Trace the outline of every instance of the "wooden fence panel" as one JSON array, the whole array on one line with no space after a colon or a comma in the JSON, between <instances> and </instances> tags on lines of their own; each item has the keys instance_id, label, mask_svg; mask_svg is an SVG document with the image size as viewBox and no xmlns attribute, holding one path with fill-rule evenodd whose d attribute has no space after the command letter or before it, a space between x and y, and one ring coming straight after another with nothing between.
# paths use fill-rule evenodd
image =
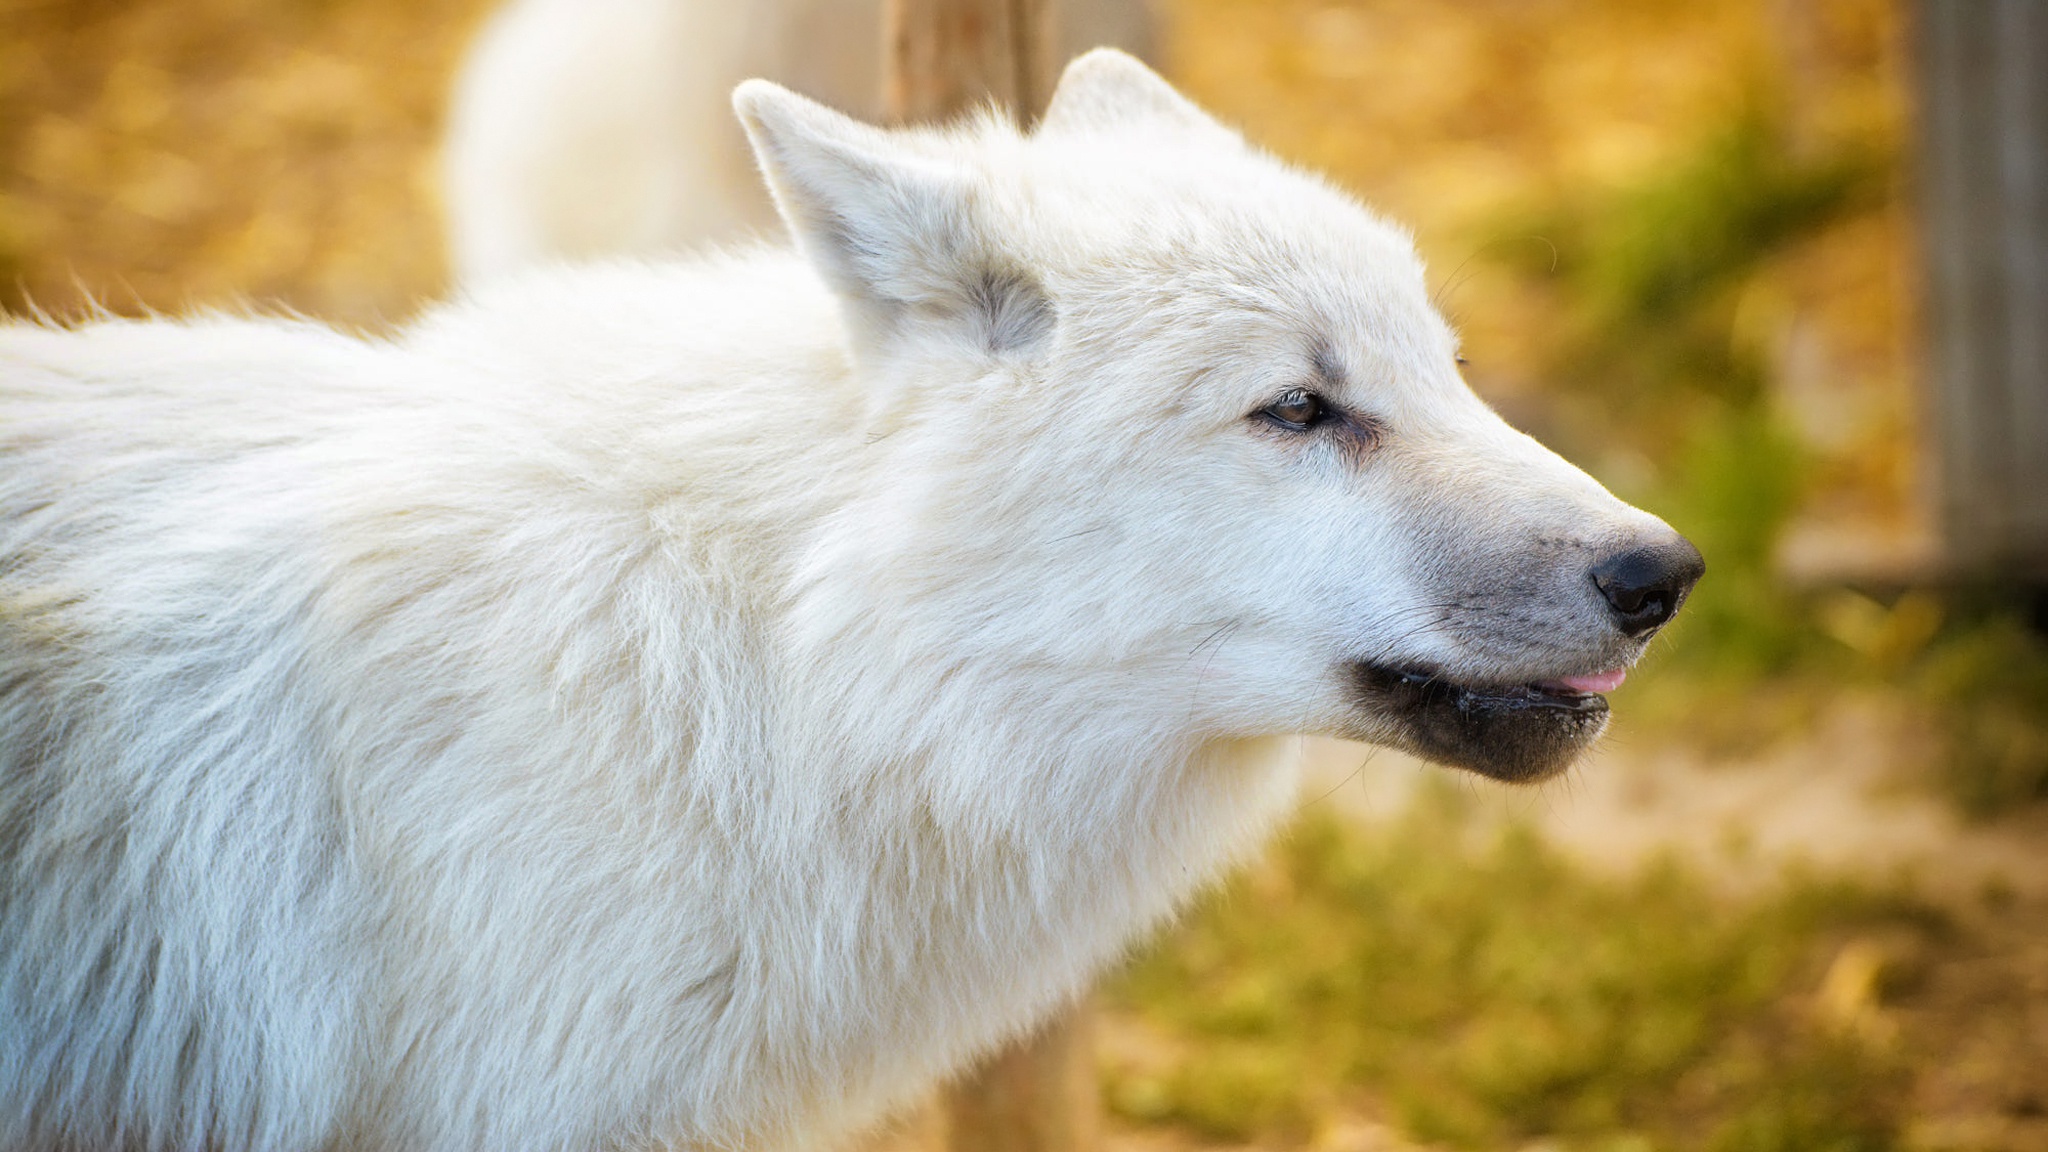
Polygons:
<instances>
[{"instance_id":1,"label":"wooden fence panel","mask_svg":"<svg viewBox=\"0 0 2048 1152\"><path fill-rule=\"evenodd\" d=\"M1921 186L1924 209L1937 493L1950 564L1963 576L2048 583L2048 5L2035 0L1919 0L1917 33L1921 70Z\"/></svg>"}]
</instances>

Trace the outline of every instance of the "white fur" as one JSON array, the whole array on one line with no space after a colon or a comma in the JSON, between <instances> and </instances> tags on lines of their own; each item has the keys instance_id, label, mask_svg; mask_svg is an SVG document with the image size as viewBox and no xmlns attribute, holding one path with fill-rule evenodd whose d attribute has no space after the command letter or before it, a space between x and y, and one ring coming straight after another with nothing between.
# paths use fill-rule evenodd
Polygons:
<instances>
[{"instance_id":1,"label":"white fur","mask_svg":"<svg viewBox=\"0 0 2048 1152\"><path fill-rule=\"evenodd\" d=\"M495 12L466 57L454 89L442 166L452 265L460 282L475 283L543 263L684 249L771 227L775 221L726 97L744 77L763 76L803 89L830 104L871 120L881 115L882 2L873 0L512 0ZM1059 59L1102 43L1144 54L1155 37L1150 0L1092 0L1066 6L1056 32Z\"/></svg>"},{"instance_id":2,"label":"white fur","mask_svg":"<svg viewBox=\"0 0 2048 1152\"><path fill-rule=\"evenodd\" d=\"M884 134L757 81L736 99L800 245L674 266L625 264L512 279L378 343L275 319L0 327L0 1148L424 1149L778 1147L826 1140L904 1100L1059 1002L1267 830L1290 802L1295 733L1376 731L1341 669L1389 655L1506 679L1605 665L1615 651L1574 555L1530 543L1657 527L1497 420L1464 388L1406 240L1337 193L1247 148L1125 56L1098 52L1070 69L1046 128L1030 139L990 121L943 133ZM1334 397L1386 423L1374 449L1279 433L1247 416L1310 374L1317 347L1345 367ZM1474 573L1513 571L1520 615L1449 617L1441 603Z\"/></svg>"}]
</instances>

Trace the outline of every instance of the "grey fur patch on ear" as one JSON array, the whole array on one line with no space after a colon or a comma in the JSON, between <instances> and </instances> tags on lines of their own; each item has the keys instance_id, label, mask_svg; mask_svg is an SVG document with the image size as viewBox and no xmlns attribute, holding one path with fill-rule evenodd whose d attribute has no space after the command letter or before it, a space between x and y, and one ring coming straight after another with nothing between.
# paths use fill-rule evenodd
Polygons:
<instances>
[{"instance_id":1,"label":"grey fur patch on ear","mask_svg":"<svg viewBox=\"0 0 2048 1152\"><path fill-rule=\"evenodd\" d=\"M1136 129L1163 129L1241 145L1242 138L1178 92L1170 83L1130 54L1111 48L1097 48L1075 58L1064 70L1037 131L1043 134Z\"/></svg>"},{"instance_id":2,"label":"grey fur patch on ear","mask_svg":"<svg viewBox=\"0 0 2048 1152\"><path fill-rule=\"evenodd\" d=\"M1055 322L1055 313L1049 297L1036 277L1021 269L985 268L968 290L968 304L982 325L987 350L996 353L1019 351L1036 344L1050 334Z\"/></svg>"}]
</instances>

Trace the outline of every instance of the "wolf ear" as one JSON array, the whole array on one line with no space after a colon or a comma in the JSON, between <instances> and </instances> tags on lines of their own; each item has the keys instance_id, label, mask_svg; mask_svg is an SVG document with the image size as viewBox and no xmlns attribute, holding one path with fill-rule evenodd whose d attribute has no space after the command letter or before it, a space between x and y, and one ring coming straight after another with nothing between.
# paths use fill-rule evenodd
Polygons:
<instances>
[{"instance_id":1,"label":"wolf ear","mask_svg":"<svg viewBox=\"0 0 2048 1152\"><path fill-rule=\"evenodd\" d=\"M1241 145L1242 138L1181 95L1171 84L1134 57L1116 49L1098 47L1072 60L1063 71L1038 130L1045 134L1139 128L1163 129Z\"/></svg>"},{"instance_id":2,"label":"wolf ear","mask_svg":"<svg viewBox=\"0 0 2048 1152\"><path fill-rule=\"evenodd\" d=\"M1032 345L1051 328L1052 309L1039 282L1013 260L1005 259L983 214L979 186L967 170L906 149L886 131L859 122L769 82L749 79L734 91L733 102L776 203L803 253L857 315L856 340L887 339L908 325L929 322L969 325L974 339L992 354Z\"/></svg>"}]
</instances>

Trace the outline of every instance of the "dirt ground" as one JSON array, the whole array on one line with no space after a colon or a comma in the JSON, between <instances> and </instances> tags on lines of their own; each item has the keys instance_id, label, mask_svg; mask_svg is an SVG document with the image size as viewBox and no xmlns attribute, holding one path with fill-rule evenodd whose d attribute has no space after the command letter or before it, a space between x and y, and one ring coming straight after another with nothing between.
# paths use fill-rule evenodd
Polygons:
<instances>
[{"instance_id":1,"label":"dirt ground","mask_svg":"<svg viewBox=\"0 0 2048 1152\"><path fill-rule=\"evenodd\" d=\"M1991 824L1965 822L1946 802L1911 784L1927 738L1881 698L1848 699L1830 705L1805 734L1744 756L1719 756L1677 743L1634 749L1625 732L1562 780L1525 791L1471 783L1469 796L1492 819L1531 822L1551 842L1592 868L1624 873L1672 856L1737 892L1758 890L1794 872L1870 877L1907 886L1949 910L1955 930L1934 940L1852 939L1844 943L1811 991L1814 1008L1915 1053L1913 1148L2048 1150L2048 812L2029 812ZM1306 802L1334 807L1368 826L1397 816L1418 789L1441 778L1441 771L1398 753L1330 741L1312 742ZM1318 1147L1356 1152L1394 1152L1415 1147L1373 1116L1335 1121ZM1119 1138L1131 1150L1198 1147L1170 1134L1127 1132ZM1118 1020L1105 1026L1114 1044Z\"/></svg>"},{"instance_id":2,"label":"dirt ground","mask_svg":"<svg viewBox=\"0 0 2048 1152\"><path fill-rule=\"evenodd\" d=\"M372 329L409 314L444 281L433 161L443 93L461 46L491 0L0 0L0 308L74 317L94 304L122 312L213 307L289 308ZM2048 815L1972 825L1908 780L1927 737L1876 695L1831 702L1801 734L1734 757L1671 741L1622 737L1565 781L1528 792L1473 785L1475 797L1502 818L1526 818L1592 868L1623 870L1675 853L1736 890L1768 885L1788 868L1905 878L1955 911L1957 931L1933 948L1900 954L1888 940L1849 940L1812 991L1816 1003L1917 1052L1915 1147L2048 1150ZM1642 124L1621 117L1581 139L1560 140L1569 109L1603 99L1596 61L1556 71L1543 106L1485 100L1423 70L1403 74L1420 107L1449 108L1461 143L1409 166L1401 142L1434 130L1423 120L1382 123L1383 135L1342 132L1356 51L1382 35L1462 37L1492 9L1536 14L1559 6L1494 3L1424 29L1420 9L1363 22L1331 5L1299 60L1247 33L1181 41L1186 79L1287 155L1331 155L1386 174L1373 189L1393 210L1425 216L1424 240L1452 236L1486 190L1516 180L1611 179L1651 148ZM1834 339L1835 365L1887 383L1878 410L1898 410L1896 378L1913 351L1897 342L1896 308L1897 259L1865 267L1863 249L1817 252L1810 276L1858 285L1842 309L1877 310L1879 332ZM1393 815L1429 770L1392 753L1319 744L1308 802L1337 808L1368 824ZM1673 52L1632 64L1654 114L1671 115L1711 85L1714 61ZM1317 1146L1352 1152L1411 1147L1373 1116L1333 1118ZM1655 19L1606 2L1560 16L1571 32ZM1114 1147L1163 1152L1198 1146L1177 1132L1115 1128ZM1255 30L1281 9L1183 0L1181 14L1223 13ZM1475 146L1491 132L1515 136L1512 161ZM1526 384L1496 362L1494 383L1509 402ZM1463 301L1483 328L1489 288L1478 284ZM1894 451L1883 463L1885 478L1911 472ZM1105 1044L1124 1043L1114 1018L1103 1022ZM1457 203L1439 204L1444 186L1462 189Z\"/></svg>"}]
</instances>

